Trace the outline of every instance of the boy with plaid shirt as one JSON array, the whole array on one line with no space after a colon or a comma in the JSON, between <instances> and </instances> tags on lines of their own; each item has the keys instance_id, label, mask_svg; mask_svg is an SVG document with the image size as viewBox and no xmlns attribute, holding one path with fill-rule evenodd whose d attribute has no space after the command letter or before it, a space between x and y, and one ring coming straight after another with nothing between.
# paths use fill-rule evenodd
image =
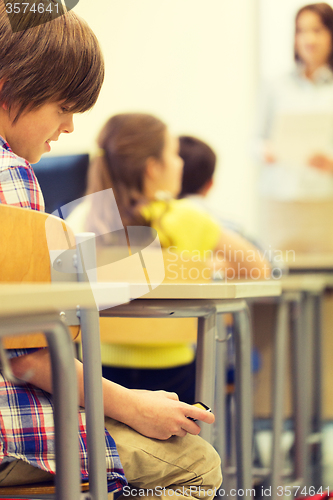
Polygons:
<instances>
[{"instance_id":1,"label":"boy with plaid shirt","mask_svg":"<svg viewBox=\"0 0 333 500\"><path fill-rule=\"evenodd\" d=\"M71 11L51 20L43 13L32 19L32 13L17 20L8 17L4 3L0 1L0 202L34 210L44 210L43 196L30 163L37 163L42 154L51 151L50 142L59 138L60 134L73 132L73 113L89 110L96 102L104 77L103 58L95 36L85 22ZM200 429L190 417L210 423L215 419L212 414L178 401L178 397L172 393L130 390L103 379L108 485L109 491L121 489L126 483L122 465L129 483L136 488L159 488L157 496L169 497L177 488L182 496L200 496L206 490L209 499L221 482L220 460L213 448L196 435ZM27 384L15 386L0 373L0 485L24 484L49 480L55 472L53 429L52 384L48 349L11 351L11 365L15 376L23 380L28 369L34 371ZM87 479L87 465L84 409L80 408L79 412L82 479ZM77 361L80 406L84 407L82 364Z\"/></svg>"}]
</instances>

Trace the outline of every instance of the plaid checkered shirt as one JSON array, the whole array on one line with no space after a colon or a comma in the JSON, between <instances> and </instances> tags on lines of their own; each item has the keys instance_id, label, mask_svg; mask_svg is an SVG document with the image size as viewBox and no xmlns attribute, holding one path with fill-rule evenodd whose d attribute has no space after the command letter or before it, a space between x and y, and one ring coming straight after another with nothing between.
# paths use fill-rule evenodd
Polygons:
<instances>
[{"instance_id":1,"label":"plaid checkered shirt","mask_svg":"<svg viewBox=\"0 0 333 500\"><path fill-rule=\"evenodd\" d=\"M0 371L0 463L21 459L45 471L55 474L55 458L54 435L53 408L52 395L34 386L27 384L17 386L6 380ZM13 205L39 211L44 211L44 199L35 175L31 166L26 160L15 155L8 144L0 135L0 203ZM108 488L109 492L121 489L127 484L114 440L109 433L105 430ZM84 409L79 408L79 437L82 480L88 480L88 462L86 440L85 416ZM11 350L8 357L15 357L27 354L29 350Z\"/></svg>"}]
</instances>

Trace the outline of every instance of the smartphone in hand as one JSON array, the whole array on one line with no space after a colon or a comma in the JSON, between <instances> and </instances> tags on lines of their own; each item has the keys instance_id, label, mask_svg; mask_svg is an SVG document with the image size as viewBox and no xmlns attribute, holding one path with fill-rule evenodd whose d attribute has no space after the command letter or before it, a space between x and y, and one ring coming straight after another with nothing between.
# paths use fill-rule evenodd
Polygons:
<instances>
[{"instance_id":1,"label":"smartphone in hand","mask_svg":"<svg viewBox=\"0 0 333 500\"><path fill-rule=\"evenodd\" d=\"M195 406L199 408L208 411L206 412L211 412L211 408L208 407L208 406L201 402L197 402L192 405ZM198 420L193 418L189 417L188 418L194 421L196 421Z\"/></svg>"}]
</instances>

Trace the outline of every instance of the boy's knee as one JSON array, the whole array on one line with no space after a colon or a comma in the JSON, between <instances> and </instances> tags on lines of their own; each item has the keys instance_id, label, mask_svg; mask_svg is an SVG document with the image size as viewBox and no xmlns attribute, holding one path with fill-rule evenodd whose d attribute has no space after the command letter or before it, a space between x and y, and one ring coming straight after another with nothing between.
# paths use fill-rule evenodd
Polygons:
<instances>
[{"instance_id":1,"label":"boy's knee","mask_svg":"<svg viewBox=\"0 0 333 500\"><path fill-rule=\"evenodd\" d=\"M223 477L222 479L221 461L220 457L217 452L212 446L207 443L205 458L205 463L207 468L207 472L203 476L203 484L210 488L217 489L221 486Z\"/></svg>"},{"instance_id":2,"label":"boy's knee","mask_svg":"<svg viewBox=\"0 0 333 500\"><path fill-rule=\"evenodd\" d=\"M209 443L198 436L192 436L188 434L186 443L184 442L186 453L191 458L192 462L190 468L200 480L201 486L206 489L212 489L219 488L222 482L221 461L220 457L215 449Z\"/></svg>"}]
</instances>

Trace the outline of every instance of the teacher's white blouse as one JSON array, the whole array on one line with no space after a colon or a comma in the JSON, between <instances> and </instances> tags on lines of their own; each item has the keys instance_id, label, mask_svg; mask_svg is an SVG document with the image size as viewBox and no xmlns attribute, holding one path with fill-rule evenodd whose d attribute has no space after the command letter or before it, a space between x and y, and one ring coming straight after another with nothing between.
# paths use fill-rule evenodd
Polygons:
<instances>
[{"instance_id":1,"label":"teacher's white blouse","mask_svg":"<svg viewBox=\"0 0 333 500\"><path fill-rule=\"evenodd\" d=\"M333 174L321 171L313 167L304 164L301 168L292 168L288 165L281 162L266 165L263 160L263 146L266 141L271 139L274 125L279 114L302 115L320 114L333 116L333 71L327 66L323 66L316 71L313 80L306 79L302 66L298 65L292 73L279 78L267 85L261 95L258 119L256 148L262 163L259 182L260 195L273 199L289 201L298 200L316 200L333 199ZM332 138L332 149L331 154L333 158L333 135Z\"/></svg>"}]
</instances>

